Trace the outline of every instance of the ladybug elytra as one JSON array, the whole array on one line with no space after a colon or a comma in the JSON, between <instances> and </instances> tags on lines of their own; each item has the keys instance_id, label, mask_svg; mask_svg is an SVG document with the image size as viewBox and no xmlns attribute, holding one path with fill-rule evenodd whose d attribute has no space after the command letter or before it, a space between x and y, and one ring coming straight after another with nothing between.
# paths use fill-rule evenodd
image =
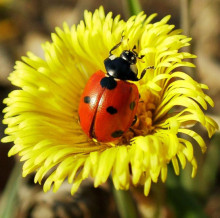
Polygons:
<instances>
[{"instance_id":1,"label":"ladybug elytra","mask_svg":"<svg viewBox=\"0 0 220 218\"><path fill-rule=\"evenodd\" d=\"M100 70L93 74L88 81L81 96L78 112L80 124L83 130L89 138L93 138L100 142L111 142L121 137L131 126L135 117L139 100L139 94L137 86L133 83L127 81L139 81L145 74L147 68L142 71L140 78L137 77L137 74L132 71L131 66L132 65L136 64L137 60L143 58L143 55L139 57L137 53L134 51L135 47L131 50L123 50L119 58L112 55L112 51L119 47L122 42L122 40L110 50L108 58L103 61L106 69L107 75L102 71Z\"/></svg>"}]
</instances>

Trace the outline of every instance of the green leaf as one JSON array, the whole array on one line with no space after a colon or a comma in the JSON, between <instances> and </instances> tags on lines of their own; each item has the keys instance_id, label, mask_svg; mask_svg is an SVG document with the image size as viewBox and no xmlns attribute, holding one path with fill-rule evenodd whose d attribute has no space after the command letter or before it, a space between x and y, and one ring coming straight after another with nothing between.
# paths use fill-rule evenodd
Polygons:
<instances>
[{"instance_id":1,"label":"green leaf","mask_svg":"<svg viewBox=\"0 0 220 218\"><path fill-rule=\"evenodd\" d=\"M14 169L13 169L7 184L4 191L2 195L1 202L0 213L0 217L5 218L13 218L16 206L18 200L17 197L18 189L20 184L21 176L21 169L22 165L20 162L15 164Z\"/></svg>"}]
</instances>

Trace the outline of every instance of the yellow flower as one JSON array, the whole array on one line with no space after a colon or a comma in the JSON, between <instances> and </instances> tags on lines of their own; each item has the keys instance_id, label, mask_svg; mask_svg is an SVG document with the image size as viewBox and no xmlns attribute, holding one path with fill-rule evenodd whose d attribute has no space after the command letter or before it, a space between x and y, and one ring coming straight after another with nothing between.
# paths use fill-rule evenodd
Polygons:
<instances>
[{"instance_id":1,"label":"yellow flower","mask_svg":"<svg viewBox=\"0 0 220 218\"><path fill-rule=\"evenodd\" d=\"M207 129L210 138L218 127L212 119L204 114L202 109L206 110L209 105L214 106L212 99L204 93L202 89L207 89L206 85L198 83L185 73L181 71L181 67L195 67L192 63L185 61L196 56L179 50L184 47L189 45L190 38L180 34L182 30L174 30L174 25L166 24L171 16L167 16L157 23L150 23L156 15L154 14L147 17L143 12L131 17L127 22L121 20L119 15L112 19L112 13L105 14L102 6L93 13L85 11L85 20L78 25L70 28L65 23L62 29L56 27L56 33L52 35L52 43L47 42L43 47L45 54L45 60L30 53L20 61L16 62L15 70L9 77L12 84L20 88L11 92L4 102L7 106L4 110L5 115L3 123L9 125L4 133L8 135L1 140L5 142L14 142L14 146L10 149L9 156L18 154L24 162L23 169L23 176L36 171L35 182L41 183L43 177L47 176L44 186L45 191L49 190L52 184L55 192L66 178L72 185L71 194L75 193L83 180L89 177L94 178L94 186L96 187L105 182L111 174L115 189L128 189L131 184L135 185L144 184L144 195L148 195L152 181L157 183L159 175L164 183L167 176L167 165L172 162L175 173L179 175L179 164L184 168L188 160L192 165L192 176L195 176L197 169L197 163L193 153L193 144L184 136L189 136L201 147L202 153L207 149L203 138L188 126L198 122ZM136 64L139 74L147 67L154 65L154 69L149 69L143 79L136 83L140 93L141 97L137 113L137 121L132 131L128 131L122 138L113 143L102 143L89 139L82 130L78 121L78 109L81 94L90 76L99 69L105 72L103 60L108 57L109 50L120 41L123 32L124 37L122 44L113 52L117 57L124 49L132 49L136 44L138 54L145 56Z\"/></svg>"}]
</instances>

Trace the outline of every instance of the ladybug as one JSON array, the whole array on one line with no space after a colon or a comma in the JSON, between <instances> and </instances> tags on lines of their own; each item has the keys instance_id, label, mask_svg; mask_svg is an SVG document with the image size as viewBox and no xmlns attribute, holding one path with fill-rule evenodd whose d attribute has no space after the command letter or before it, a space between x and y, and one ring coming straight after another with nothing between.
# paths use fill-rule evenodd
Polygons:
<instances>
[{"instance_id":1,"label":"ladybug","mask_svg":"<svg viewBox=\"0 0 220 218\"><path fill-rule=\"evenodd\" d=\"M106 69L107 74L100 70L92 75L87 83L81 96L78 112L80 125L89 138L93 138L100 142L111 142L121 137L131 126L135 118L139 100L139 92L137 87L135 84L127 81L139 81L145 74L147 68L143 70L139 79L136 73L132 71L131 66L137 63L137 59L142 59L144 55L138 57L138 54L134 51L136 47L131 50L124 50L120 55L120 57L115 57L112 53L112 51L119 47L122 42L122 40L110 50L108 58L103 61Z\"/></svg>"}]
</instances>

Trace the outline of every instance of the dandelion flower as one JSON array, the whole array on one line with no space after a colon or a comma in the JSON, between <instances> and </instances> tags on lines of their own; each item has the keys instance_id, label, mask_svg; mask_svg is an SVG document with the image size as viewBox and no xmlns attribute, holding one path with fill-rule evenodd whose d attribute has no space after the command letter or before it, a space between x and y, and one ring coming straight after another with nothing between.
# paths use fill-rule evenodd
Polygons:
<instances>
[{"instance_id":1,"label":"dandelion flower","mask_svg":"<svg viewBox=\"0 0 220 218\"><path fill-rule=\"evenodd\" d=\"M4 102L7 106L4 110L5 116L3 121L7 126L2 142L13 142L14 145L9 152L9 156L18 154L24 162L23 169L23 176L36 171L35 182L41 183L45 176L44 191L48 191L53 184L53 190L57 191L62 183L66 179L72 184L71 193L74 194L82 181L89 177L94 178L94 186L96 187L105 182L111 174L113 183L116 189L128 189L132 185L144 184L144 194L148 195L152 182L157 183L159 176L164 183L167 176L167 165L171 162L177 176L180 171L180 165L183 169L188 161L192 166L192 178L197 172L197 163L193 153L194 143L201 147L202 152L206 152L206 146L203 138L190 127L194 124L199 122L207 131L210 138L219 126L203 112L209 105L214 106L213 100L202 91L208 87L195 81L188 75L181 71L181 67L195 67L192 63L185 61L196 56L179 50L183 47L188 46L191 39L181 34L181 30L174 30L174 25L167 24L171 16L167 16L158 22L151 23L156 14L147 16L142 12L126 21L120 19L120 15L113 18L111 12L106 15L102 6L93 13L86 11L84 20L70 28L64 22L63 29L56 27L56 33L52 33L52 43L47 42L43 46L45 54L45 59L40 58L29 52L21 61L16 62L15 70L10 74L9 79L12 84L20 88L11 92ZM103 61L107 58L112 47L120 41L123 33L124 37L122 44L114 51L114 55L119 56L122 51L132 49L135 45L138 54L144 57L136 63L138 74L148 67L153 65L154 69L149 69L143 79L135 83L138 88L141 97L137 112L137 123L117 141L109 143L102 143L88 138L82 130L78 120L78 110L81 94L88 80L92 74L99 70L106 72ZM194 140L189 140L190 136Z\"/></svg>"}]
</instances>

